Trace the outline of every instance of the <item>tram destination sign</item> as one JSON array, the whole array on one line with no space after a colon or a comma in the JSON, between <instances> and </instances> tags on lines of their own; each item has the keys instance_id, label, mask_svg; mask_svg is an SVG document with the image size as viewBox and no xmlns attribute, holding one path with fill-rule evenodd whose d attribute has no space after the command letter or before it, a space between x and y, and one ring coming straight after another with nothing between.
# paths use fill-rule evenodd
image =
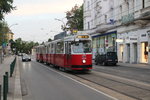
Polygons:
<instances>
[{"instance_id":1,"label":"tram destination sign","mask_svg":"<svg viewBox=\"0 0 150 100\"><path fill-rule=\"evenodd\" d=\"M86 39L90 37L87 35L80 35L76 37L79 38L86 38Z\"/></svg>"}]
</instances>

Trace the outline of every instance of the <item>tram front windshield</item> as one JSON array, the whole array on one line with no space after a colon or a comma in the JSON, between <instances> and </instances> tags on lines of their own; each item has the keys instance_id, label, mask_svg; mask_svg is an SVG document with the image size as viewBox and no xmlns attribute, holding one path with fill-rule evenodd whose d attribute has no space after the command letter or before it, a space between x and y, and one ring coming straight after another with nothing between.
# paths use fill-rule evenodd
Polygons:
<instances>
[{"instance_id":1,"label":"tram front windshield","mask_svg":"<svg viewBox=\"0 0 150 100\"><path fill-rule=\"evenodd\" d=\"M78 41L80 42L76 42L72 44L73 53L91 53L91 41Z\"/></svg>"}]
</instances>

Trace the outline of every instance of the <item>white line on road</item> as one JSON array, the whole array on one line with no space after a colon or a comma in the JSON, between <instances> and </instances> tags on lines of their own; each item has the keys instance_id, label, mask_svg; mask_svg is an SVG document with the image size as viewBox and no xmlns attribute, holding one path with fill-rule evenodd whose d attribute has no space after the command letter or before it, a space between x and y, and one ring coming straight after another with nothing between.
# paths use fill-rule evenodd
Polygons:
<instances>
[{"instance_id":1,"label":"white line on road","mask_svg":"<svg viewBox=\"0 0 150 100\"><path fill-rule=\"evenodd\" d=\"M45 67L43 68L47 68L47 69L59 74L65 77L74 81L78 83L91 89L95 91L108 97L114 100L118 100L118 99L107 94L94 88L87 85L76 80L68 76L66 76L66 75L54 70L44 66L45 65L40 64L43 66Z\"/></svg>"}]
</instances>

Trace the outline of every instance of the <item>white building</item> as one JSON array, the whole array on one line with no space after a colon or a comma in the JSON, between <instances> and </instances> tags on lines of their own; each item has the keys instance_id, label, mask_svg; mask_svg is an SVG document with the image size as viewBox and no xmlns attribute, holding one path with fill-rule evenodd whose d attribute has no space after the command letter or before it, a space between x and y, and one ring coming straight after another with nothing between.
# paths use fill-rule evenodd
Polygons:
<instances>
[{"instance_id":1,"label":"white building","mask_svg":"<svg viewBox=\"0 0 150 100\"><path fill-rule=\"evenodd\" d=\"M149 36L150 30L150 0L84 0L84 29L85 31L93 36L93 58L95 57L94 56L97 51L104 52L108 51L111 48L118 53L118 57L119 61L123 62L136 63L150 63L150 33ZM116 39L121 41L116 43Z\"/></svg>"}]
</instances>

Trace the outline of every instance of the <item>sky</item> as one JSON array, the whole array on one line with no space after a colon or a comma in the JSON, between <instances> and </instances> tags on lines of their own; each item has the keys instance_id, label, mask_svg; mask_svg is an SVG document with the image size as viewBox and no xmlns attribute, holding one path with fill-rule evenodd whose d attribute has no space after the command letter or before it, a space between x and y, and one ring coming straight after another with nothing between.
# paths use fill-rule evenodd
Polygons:
<instances>
[{"instance_id":1,"label":"sky","mask_svg":"<svg viewBox=\"0 0 150 100\"><path fill-rule=\"evenodd\" d=\"M14 1L13 5L16 6L16 10L14 10L10 13L6 15L5 14L5 19L8 24L8 25L14 34L14 39L21 38L25 41L31 41L40 42L47 41L49 37L53 39L54 35L55 35L62 31L61 28L61 24L62 26L64 21L65 23L66 21L65 16L65 12L71 10L71 9L75 4L80 5L83 3L83 0L14 0ZM62 20L63 22L56 20L55 20L56 18ZM16 25L17 24L19 25Z\"/></svg>"}]
</instances>

